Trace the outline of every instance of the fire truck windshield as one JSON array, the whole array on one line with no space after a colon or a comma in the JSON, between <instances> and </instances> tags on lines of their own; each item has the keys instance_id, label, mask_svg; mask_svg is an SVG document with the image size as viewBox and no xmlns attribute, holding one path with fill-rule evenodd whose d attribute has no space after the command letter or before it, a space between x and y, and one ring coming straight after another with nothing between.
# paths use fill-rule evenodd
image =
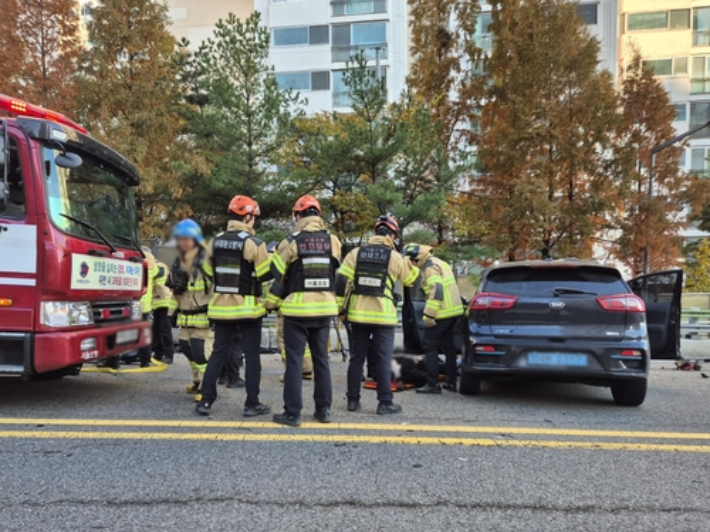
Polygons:
<instances>
[{"instance_id":1,"label":"fire truck windshield","mask_svg":"<svg viewBox=\"0 0 710 532\"><path fill-rule=\"evenodd\" d=\"M43 154L47 179L45 185L49 214L54 225L61 230L78 237L102 241L94 231L87 229L87 224L94 226L115 246L132 247L124 241L126 236L138 241L136 208L131 188L121 174L91 155L81 152L83 163L77 168L61 168L54 163L55 159L61 152L52 148L44 147Z\"/></svg>"}]
</instances>

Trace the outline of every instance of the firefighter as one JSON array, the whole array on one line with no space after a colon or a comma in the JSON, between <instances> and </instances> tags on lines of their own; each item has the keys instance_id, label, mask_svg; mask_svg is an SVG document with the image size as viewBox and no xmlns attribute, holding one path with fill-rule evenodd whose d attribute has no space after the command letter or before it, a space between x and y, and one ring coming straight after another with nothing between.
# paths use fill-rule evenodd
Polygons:
<instances>
[{"instance_id":1,"label":"firefighter","mask_svg":"<svg viewBox=\"0 0 710 532\"><path fill-rule=\"evenodd\" d=\"M251 197L237 195L233 198L228 207L230 220L226 231L218 235L209 246L210 262L205 267L214 280L214 296L210 302L208 315L214 326L215 338L213 354L209 361L202 385L202 399L196 406L196 411L201 415L208 415L217 396L217 382L223 366L228 363L233 354L234 345L240 338L245 360L246 399L243 413L244 417L253 417L270 413L270 407L259 402L261 371L260 352L261 348L262 322L266 310L261 300L261 283L270 279L270 257L264 242L254 236L254 224L260 213L259 205Z\"/></svg>"},{"instance_id":2,"label":"firefighter","mask_svg":"<svg viewBox=\"0 0 710 532\"><path fill-rule=\"evenodd\" d=\"M147 272L147 284L146 291L140 299L140 303L143 320L149 320L153 302L153 291L155 279L159 272L159 268L156 260L150 250L144 247L142 249ZM150 366L153 349L153 345L149 345L142 348L138 351L138 358L140 363L140 367L144 368ZM153 343L156 337L153 334Z\"/></svg>"},{"instance_id":3,"label":"firefighter","mask_svg":"<svg viewBox=\"0 0 710 532\"><path fill-rule=\"evenodd\" d=\"M398 321L395 282L400 281L405 286L413 286L419 275L419 269L395 249L395 242L399 237L399 228L396 219L390 215L383 215L375 222L374 233L367 245L352 250L345 258L336 278L336 289L341 319L349 322L351 329L351 354L347 375L347 385L348 411L354 412L360 409L360 395L363 367L368 354L373 354L376 374L378 400L377 415L383 415L401 413L401 406L393 403L391 370L396 326Z\"/></svg>"},{"instance_id":4,"label":"firefighter","mask_svg":"<svg viewBox=\"0 0 710 532\"><path fill-rule=\"evenodd\" d=\"M427 384L415 391L425 394L441 394L442 387L439 384L439 363L438 354L440 345L446 357L446 381L443 388L454 392L457 388L457 351L454 341L454 329L456 323L464 313L459 290L451 267L445 262L433 256L431 247L417 244L408 244L405 248L405 255L409 257L413 264L421 268L421 283L426 296L423 319L425 326L423 344L429 375Z\"/></svg>"},{"instance_id":5,"label":"firefighter","mask_svg":"<svg viewBox=\"0 0 710 532\"><path fill-rule=\"evenodd\" d=\"M274 280L267 297L266 306L271 310L279 309L284 318L284 338L287 359L283 394L284 402L284 412L273 417L275 423L293 426L301 425L303 368L305 345L311 349L314 378L315 419L323 423L331 422L332 387L328 356L328 340L330 329L330 319L338 315L338 310L334 290L335 275L341 254L341 244L336 236L329 234L321 217L321 207L317 199L311 196L303 196L294 205L295 232L280 243L272 258L271 270Z\"/></svg>"},{"instance_id":6,"label":"firefighter","mask_svg":"<svg viewBox=\"0 0 710 532\"><path fill-rule=\"evenodd\" d=\"M169 270L168 266L159 261L156 263L158 271L153 280L152 299L153 327L153 342L154 358L168 364L172 364L174 356L174 347L172 333L172 327L169 315L170 309L175 310L175 301L171 290L167 285Z\"/></svg>"},{"instance_id":7,"label":"firefighter","mask_svg":"<svg viewBox=\"0 0 710 532\"><path fill-rule=\"evenodd\" d=\"M200 400L200 386L213 346L213 335L208 316L208 305L213 293L212 280L208 272L207 256L208 252L200 226L194 220L185 219L174 226L173 235L177 242L178 256L172 266L169 276L168 285L172 290L176 315L175 324L180 327L179 347L190 363L194 382L187 387L187 392L195 395L196 400Z\"/></svg>"}]
</instances>

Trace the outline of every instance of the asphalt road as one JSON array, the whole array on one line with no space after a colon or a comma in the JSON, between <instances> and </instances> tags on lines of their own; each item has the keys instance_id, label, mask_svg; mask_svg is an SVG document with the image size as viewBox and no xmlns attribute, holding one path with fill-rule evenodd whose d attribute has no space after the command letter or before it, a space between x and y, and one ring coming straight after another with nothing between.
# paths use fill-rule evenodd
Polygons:
<instances>
[{"instance_id":1,"label":"asphalt road","mask_svg":"<svg viewBox=\"0 0 710 532\"><path fill-rule=\"evenodd\" d=\"M710 381L696 372L678 372L668 364L654 366L648 400L641 408L615 407L607 390L572 385L528 384L484 385L484 394L475 398L448 393L438 397L420 396L411 391L395 395L406 411L402 415L384 418L374 415L375 392L364 390L363 412L347 414L344 396L344 365L336 355L332 360L336 394L333 425L314 424L306 414L301 429L281 428L264 421L244 421L240 415L243 390L224 390L209 419L195 416L193 399L183 392L190 375L183 359L163 373L110 375L86 374L56 382L3 382L0 391L0 529L4 531L241 531L460 530L513 531L710 531L710 415L707 410ZM275 356L265 356L262 400L277 409L280 404L280 364ZM710 357L710 341L684 345L686 356ZM309 397L313 383L305 383L304 392Z\"/></svg>"}]
</instances>

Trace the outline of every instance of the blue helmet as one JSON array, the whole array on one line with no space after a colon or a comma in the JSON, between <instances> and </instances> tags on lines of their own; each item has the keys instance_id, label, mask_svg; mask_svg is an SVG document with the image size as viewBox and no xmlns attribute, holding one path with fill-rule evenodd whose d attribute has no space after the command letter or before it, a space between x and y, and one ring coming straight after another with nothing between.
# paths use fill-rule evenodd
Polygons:
<instances>
[{"instance_id":1,"label":"blue helmet","mask_svg":"<svg viewBox=\"0 0 710 532\"><path fill-rule=\"evenodd\" d=\"M202 243L204 239L202 231L198 223L191 219L185 219L176 224L173 231L173 238L193 238L198 243Z\"/></svg>"}]
</instances>

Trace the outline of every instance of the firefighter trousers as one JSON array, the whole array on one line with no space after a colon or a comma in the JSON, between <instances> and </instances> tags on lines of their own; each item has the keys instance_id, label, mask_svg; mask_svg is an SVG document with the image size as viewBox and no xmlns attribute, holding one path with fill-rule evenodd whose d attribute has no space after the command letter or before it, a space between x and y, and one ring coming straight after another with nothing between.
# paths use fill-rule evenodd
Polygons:
<instances>
[{"instance_id":1,"label":"firefighter trousers","mask_svg":"<svg viewBox=\"0 0 710 532\"><path fill-rule=\"evenodd\" d=\"M171 321L168 315L168 308L157 308L153 310L153 347L154 355L157 360L172 360L174 355L174 350Z\"/></svg>"},{"instance_id":2,"label":"firefighter trousers","mask_svg":"<svg viewBox=\"0 0 710 532\"><path fill-rule=\"evenodd\" d=\"M189 328L185 327L180 330L179 343L180 351L185 355L190 364L194 383L201 382L213 349L214 335L212 329Z\"/></svg>"},{"instance_id":3,"label":"firefighter trousers","mask_svg":"<svg viewBox=\"0 0 710 532\"><path fill-rule=\"evenodd\" d=\"M283 395L285 413L292 416L299 416L303 407L302 392L303 376L302 378L305 346L309 346L311 351L314 376L314 399L316 411L332 407L332 385L328 354L328 341L330 330L330 318L303 319L286 317L284 323L284 335L286 350L286 366Z\"/></svg>"},{"instance_id":4,"label":"firefighter trousers","mask_svg":"<svg viewBox=\"0 0 710 532\"><path fill-rule=\"evenodd\" d=\"M377 394L379 403L392 403L393 395L391 389L392 373L391 369L394 346L395 328L388 326L378 326L366 324L351 323L351 348L350 359L347 374L347 381L348 387L347 396L350 401L359 401L364 364L366 360L373 359L375 373L374 377L377 382Z\"/></svg>"},{"instance_id":5,"label":"firefighter trousers","mask_svg":"<svg viewBox=\"0 0 710 532\"><path fill-rule=\"evenodd\" d=\"M448 383L456 384L457 380L457 351L454 339L454 329L456 324L460 317L453 317L440 320L436 320L436 325L425 329L423 339L423 347L429 372L428 383L432 386L438 385L439 377L439 357L438 359L439 347L444 352L446 359L446 379Z\"/></svg>"},{"instance_id":6,"label":"firefighter trousers","mask_svg":"<svg viewBox=\"0 0 710 532\"><path fill-rule=\"evenodd\" d=\"M221 371L224 365L229 362L233 355L235 342L241 334L241 344L244 351L245 364L246 397L245 406L255 406L259 404L260 383L261 375L261 361L260 357L261 341L262 318L227 321L214 321L215 334L213 354L209 360L202 384L202 400L213 404L217 397L217 382Z\"/></svg>"},{"instance_id":7,"label":"firefighter trousers","mask_svg":"<svg viewBox=\"0 0 710 532\"><path fill-rule=\"evenodd\" d=\"M277 343L283 364L286 365L286 351L284 339L284 317L278 313L276 321L276 329ZM304 353L303 364L303 374L311 374L313 370L311 351L308 345L306 345Z\"/></svg>"}]
</instances>

